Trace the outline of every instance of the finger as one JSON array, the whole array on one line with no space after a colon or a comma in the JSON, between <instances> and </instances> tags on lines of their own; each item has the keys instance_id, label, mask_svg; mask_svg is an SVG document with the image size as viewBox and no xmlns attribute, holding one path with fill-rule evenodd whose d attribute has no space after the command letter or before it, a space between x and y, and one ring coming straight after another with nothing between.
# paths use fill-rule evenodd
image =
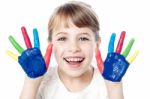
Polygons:
<instances>
[{"instance_id":1,"label":"finger","mask_svg":"<svg viewBox=\"0 0 150 99\"><path fill-rule=\"evenodd\" d=\"M15 39L11 36L9 36L9 40L11 43L20 54L25 50L15 41Z\"/></svg>"},{"instance_id":2,"label":"finger","mask_svg":"<svg viewBox=\"0 0 150 99\"><path fill-rule=\"evenodd\" d=\"M41 49L40 48L40 44L39 39L38 32L36 28L33 29L34 42L34 47Z\"/></svg>"},{"instance_id":3,"label":"finger","mask_svg":"<svg viewBox=\"0 0 150 99\"><path fill-rule=\"evenodd\" d=\"M101 74L103 70L103 63L100 51L98 47L96 49L96 59L98 68L100 72Z\"/></svg>"},{"instance_id":4,"label":"finger","mask_svg":"<svg viewBox=\"0 0 150 99\"><path fill-rule=\"evenodd\" d=\"M9 50L6 50L6 53L12 58L17 61L18 61L18 56Z\"/></svg>"},{"instance_id":5,"label":"finger","mask_svg":"<svg viewBox=\"0 0 150 99\"><path fill-rule=\"evenodd\" d=\"M28 35L25 27L21 27L22 34L27 48L32 48L32 45L30 39Z\"/></svg>"},{"instance_id":6,"label":"finger","mask_svg":"<svg viewBox=\"0 0 150 99\"><path fill-rule=\"evenodd\" d=\"M48 69L48 68L50 61L52 50L52 46L54 45L50 44L49 44L46 50L45 56L44 57L47 69Z\"/></svg>"},{"instance_id":7,"label":"finger","mask_svg":"<svg viewBox=\"0 0 150 99\"><path fill-rule=\"evenodd\" d=\"M122 55L125 57L127 57L132 47L135 40L133 39L131 39L128 44Z\"/></svg>"},{"instance_id":8,"label":"finger","mask_svg":"<svg viewBox=\"0 0 150 99\"><path fill-rule=\"evenodd\" d=\"M122 49L123 44L126 32L124 31L123 30L120 36L120 38L117 45L116 52L116 53L120 53Z\"/></svg>"},{"instance_id":9,"label":"finger","mask_svg":"<svg viewBox=\"0 0 150 99\"><path fill-rule=\"evenodd\" d=\"M114 52L114 45L116 34L114 33L112 33L109 43L108 48L108 53Z\"/></svg>"},{"instance_id":10,"label":"finger","mask_svg":"<svg viewBox=\"0 0 150 99\"><path fill-rule=\"evenodd\" d=\"M139 51L135 51L133 55L128 59L129 64L131 64L135 59L139 53Z\"/></svg>"}]
</instances>

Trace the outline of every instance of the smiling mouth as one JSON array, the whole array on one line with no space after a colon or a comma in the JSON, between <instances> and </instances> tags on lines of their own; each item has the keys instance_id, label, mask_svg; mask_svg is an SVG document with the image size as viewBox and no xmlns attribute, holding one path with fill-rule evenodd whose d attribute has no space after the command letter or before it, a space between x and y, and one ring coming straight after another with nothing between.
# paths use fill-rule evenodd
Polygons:
<instances>
[{"instance_id":1,"label":"smiling mouth","mask_svg":"<svg viewBox=\"0 0 150 99\"><path fill-rule=\"evenodd\" d=\"M75 68L80 67L81 64L84 60L84 58L80 57L68 57L63 59L70 65L68 66Z\"/></svg>"}]
</instances>

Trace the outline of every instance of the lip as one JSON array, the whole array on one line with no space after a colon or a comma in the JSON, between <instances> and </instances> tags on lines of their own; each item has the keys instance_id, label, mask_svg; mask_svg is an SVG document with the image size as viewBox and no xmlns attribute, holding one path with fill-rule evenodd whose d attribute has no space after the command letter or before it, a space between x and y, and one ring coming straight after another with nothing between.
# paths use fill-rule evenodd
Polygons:
<instances>
[{"instance_id":1,"label":"lip","mask_svg":"<svg viewBox=\"0 0 150 99\"><path fill-rule=\"evenodd\" d=\"M64 61L65 61L65 63L67 63L68 66L72 68L79 68L83 62L85 58L80 56L69 56L69 57L64 57ZM68 61L68 60L72 60L72 61ZM76 61L73 61L73 60L76 60ZM81 60L81 63L80 60ZM82 60L81 59L82 59Z\"/></svg>"}]
</instances>

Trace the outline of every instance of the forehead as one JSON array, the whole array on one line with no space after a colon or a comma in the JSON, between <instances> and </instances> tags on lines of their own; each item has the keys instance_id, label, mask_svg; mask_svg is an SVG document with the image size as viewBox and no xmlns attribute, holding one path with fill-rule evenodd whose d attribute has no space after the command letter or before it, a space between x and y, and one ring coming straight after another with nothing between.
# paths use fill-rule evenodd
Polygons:
<instances>
[{"instance_id":1,"label":"forehead","mask_svg":"<svg viewBox=\"0 0 150 99\"><path fill-rule=\"evenodd\" d=\"M86 30L91 30L92 33L92 30L90 28L82 26L83 27L80 27L76 26L71 18L62 17L62 19L61 17L58 21L57 19L54 27L53 30L54 34L55 33L59 31L72 29L79 30L83 30L81 31Z\"/></svg>"},{"instance_id":2,"label":"forehead","mask_svg":"<svg viewBox=\"0 0 150 99\"><path fill-rule=\"evenodd\" d=\"M74 24L73 23L72 21L68 21L68 23L67 23L65 21L61 22L58 26L57 29L54 30L54 35L58 34L59 33L65 33L78 34L87 34L91 36L94 34L92 30L90 28L86 27L78 27Z\"/></svg>"}]
</instances>

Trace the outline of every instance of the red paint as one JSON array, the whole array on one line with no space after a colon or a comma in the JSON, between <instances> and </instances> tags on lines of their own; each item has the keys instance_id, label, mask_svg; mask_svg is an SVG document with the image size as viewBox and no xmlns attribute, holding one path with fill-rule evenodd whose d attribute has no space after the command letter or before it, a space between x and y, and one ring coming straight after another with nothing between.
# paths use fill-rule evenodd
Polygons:
<instances>
[{"instance_id":1,"label":"red paint","mask_svg":"<svg viewBox=\"0 0 150 99\"><path fill-rule=\"evenodd\" d=\"M32 45L29 37L27 33L27 31L25 27L21 27L21 29L25 43L27 48L32 48Z\"/></svg>"},{"instance_id":2,"label":"red paint","mask_svg":"<svg viewBox=\"0 0 150 99\"><path fill-rule=\"evenodd\" d=\"M101 53L98 47L96 50L96 56L97 66L101 74L103 71L103 61L101 55Z\"/></svg>"},{"instance_id":3,"label":"red paint","mask_svg":"<svg viewBox=\"0 0 150 99\"><path fill-rule=\"evenodd\" d=\"M49 44L46 50L46 52L44 57L47 69L48 69L50 62L51 55L52 51L52 46L54 45L50 44Z\"/></svg>"},{"instance_id":4,"label":"red paint","mask_svg":"<svg viewBox=\"0 0 150 99\"><path fill-rule=\"evenodd\" d=\"M117 45L116 49L116 53L121 53L121 52L123 45L124 40L126 32L124 31L123 30L120 36L120 38Z\"/></svg>"}]
</instances>

